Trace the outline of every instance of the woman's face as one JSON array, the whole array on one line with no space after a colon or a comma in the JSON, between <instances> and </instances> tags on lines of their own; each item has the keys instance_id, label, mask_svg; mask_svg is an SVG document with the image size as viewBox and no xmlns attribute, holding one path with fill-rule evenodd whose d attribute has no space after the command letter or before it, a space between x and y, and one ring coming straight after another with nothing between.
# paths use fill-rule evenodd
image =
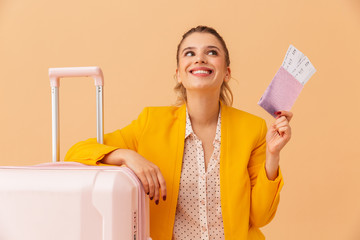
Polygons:
<instances>
[{"instance_id":1,"label":"woman's face","mask_svg":"<svg viewBox=\"0 0 360 240\"><path fill-rule=\"evenodd\" d=\"M178 67L176 71L178 82L182 83L188 93L191 91L216 91L220 92L220 88L224 80L225 82L229 81L230 77L230 68L226 65L225 52L219 40L213 35L209 33L199 33L195 32L185 38L180 47L179 52L179 58Z\"/></svg>"}]
</instances>

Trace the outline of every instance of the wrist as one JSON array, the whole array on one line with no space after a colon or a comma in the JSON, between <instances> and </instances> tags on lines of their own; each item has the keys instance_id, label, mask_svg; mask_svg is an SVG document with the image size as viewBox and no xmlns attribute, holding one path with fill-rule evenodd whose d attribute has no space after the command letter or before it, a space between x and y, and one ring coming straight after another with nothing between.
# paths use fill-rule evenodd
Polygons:
<instances>
[{"instance_id":1,"label":"wrist","mask_svg":"<svg viewBox=\"0 0 360 240\"><path fill-rule=\"evenodd\" d=\"M265 168L268 179L273 180L278 176L278 172L279 164L280 157L279 154L274 154L267 151L266 153L266 157Z\"/></svg>"},{"instance_id":2,"label":"wrist","mask_svg":"<svg viewBox=\"0 0 360 240\"><path fill-rule=\"evenodd\" d=\"M274 158L278 158L280 154L280 151L275 151L274 149L270 149L268 145L266 148L266 155L269 156L273 157Z\"/></svg>"}]
</instances>

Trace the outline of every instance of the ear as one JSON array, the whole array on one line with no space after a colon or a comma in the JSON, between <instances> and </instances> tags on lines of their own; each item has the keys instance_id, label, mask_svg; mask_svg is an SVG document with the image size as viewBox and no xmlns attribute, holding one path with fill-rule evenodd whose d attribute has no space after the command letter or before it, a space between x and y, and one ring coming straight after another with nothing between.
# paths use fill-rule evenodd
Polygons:
<instances>
[{"instance_id":1,"label":"ear","mask_svg":"<svg viewBox=\"0 0 360 240\"><path fill-rule=\"evenodd\" d=\"M176 69L176 79L178 83L181 83L180 75L178 69Z\"/></svg>"},{"instance_id":2,"label":"ear","mask_svg":"<svg viewBox=\"0 0 360 240\"><path fill-rule=\"evenodd\" d=\"M229 81L231 78L231 71L230 67L227 67L227 73L226 73L224 81L226 82L230 82Z\"/></svg>"}]
</instances>

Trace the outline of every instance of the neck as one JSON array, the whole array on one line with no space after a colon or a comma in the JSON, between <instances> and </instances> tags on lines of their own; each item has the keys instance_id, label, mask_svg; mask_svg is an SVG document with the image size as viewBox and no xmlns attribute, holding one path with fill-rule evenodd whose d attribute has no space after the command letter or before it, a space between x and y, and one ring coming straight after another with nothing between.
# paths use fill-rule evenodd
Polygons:
<instances>
[{"instance_id":1,"label":"neck","mask_svg":"<svg viewBox=\"0 0 360 240\"><path fill-rule=\"evenodd\" d=\"M202 95L188 94L187 97L187 108L189 116L193 125L202 126L217 124L218 116L220 107L219 100L219 95L216 94L204 96L202 93Z\"/></svg>"}]
</instances>

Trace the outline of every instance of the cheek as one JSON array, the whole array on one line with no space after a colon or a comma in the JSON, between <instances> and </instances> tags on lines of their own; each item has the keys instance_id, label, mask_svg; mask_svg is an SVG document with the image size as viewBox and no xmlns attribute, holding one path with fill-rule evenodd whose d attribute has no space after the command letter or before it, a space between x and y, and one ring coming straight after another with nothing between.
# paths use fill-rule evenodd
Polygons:
<instances>
[{"instance_id":1,"label":"cheek","mask_svg":"<svg viewBox=\"0 0 360 240\"><path fill-rule=\"evenodd\" d=\"M218 61L218 59L215 63L214 61L214 65L216 65L216 67L218 70L218 74L222 75L220 76L225 76L227 73L227 66L224 62L223 60Z\"/></svg>"},{"instance_id":2,"label":"cheek","mask_svg":"<svg viewBox=\"0 0 360 240\"><path fill-rule=\"evenodd\" d=\"M179 62L179 65L177 67L177 81L183 83L184 81L185 79L186 81L186 75L184 74L186 74L184 66Z\"/></svg>"},{"instance_id":3,"label":"cheek","mask_svg":"<svg viewBox=\"0 0 360 240\"><path fill-rule=\"evenodd\" d=\"M214 58L213 64L217 66L217 68L222 69L227 69L226 63L224 59L220 58L216 58L215 60Z\"/></svg>"},{"instance_id":4,"label":"cheek","mask_svg":"<svg viewBox=\"0 0 360 240\"><path fill-rule=\"evenodd\" d=\"M179 73L182 74L186 73L187 69L187 68L189 65L189 61L179 61L178 68Z\"/></svg>"}]
</instances>

